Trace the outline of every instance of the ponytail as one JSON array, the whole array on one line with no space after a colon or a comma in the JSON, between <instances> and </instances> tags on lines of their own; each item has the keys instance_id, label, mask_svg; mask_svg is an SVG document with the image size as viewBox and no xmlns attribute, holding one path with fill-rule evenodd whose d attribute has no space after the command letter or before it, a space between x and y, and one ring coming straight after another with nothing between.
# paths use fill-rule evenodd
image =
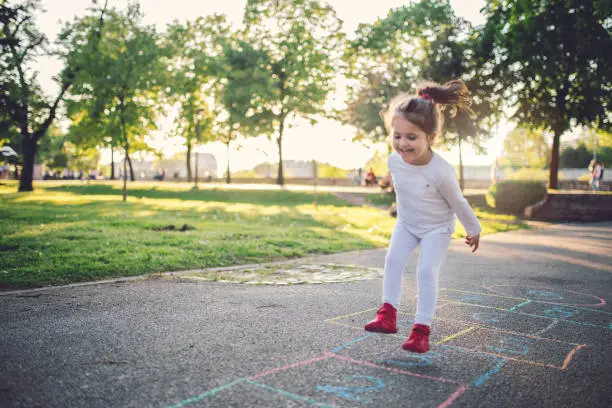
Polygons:
<instances>
[{"instance_id":1,"label":"ponytail","mask_svg":"<svg viewBox=\"0 0 612 408\"><path fill-rule=\"evenodd\" d=\"M443 123L443 115L439 112L449 107L451 116L455 116L458 109L466 110L471 113L470 105L471 101L470 93L466 85L460 80L453 80L442 85L432 82L424 82L417 90L417 95L401 94L392 99L389 105L389 109L385 112L381 112L386 128L390 133L394 117L400 116L408 120L421 128L427 135L431 144L436 136L441 131Z\"/></svg>"}]
</instances>

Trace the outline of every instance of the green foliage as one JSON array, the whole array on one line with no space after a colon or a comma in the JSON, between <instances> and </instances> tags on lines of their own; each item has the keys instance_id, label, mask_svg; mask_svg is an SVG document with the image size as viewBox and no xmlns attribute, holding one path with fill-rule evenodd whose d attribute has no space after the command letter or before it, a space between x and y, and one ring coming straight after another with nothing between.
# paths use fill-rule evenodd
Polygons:
<instances>
[{"instance_id":1,"label":"green foliage","mask_svg":"<svg viewBox=\"0 0 612 408\"><path fill-rule=\"evenodd\" d=\"M179 113L175 119L174 135L183 137L188 150L195 144L219 139L219 134L213 130L214 122L220 115L219 108L211 105L210 100L214 99L215 88L213 84L218 83L221 78L218 61L222 54L220 39L229 35L230 31L229 25L223 15L216 14L206 17L199 17L193 21L188 21L184 23L175 22L168 27L165 39L165 46L168 51L171 60L170 64L171 70L166 90L169 97L169 102L173 103L178 107ZM227 127L223 126L223 132L227 134ZM190 174L190 166L188 161L188 174Z\"/></svg>"},{"instance_id":2,"label":"green foliage","mask_svg":"<svg viewBox=\"0 0 612 408\"><path fill-rule=\"evenodd\" d=\"M610 23L609 11L598 7L597 3L580 0L541 0L538 7L522 0L489 1L485 9L488 19L483 34L494 52L493 69L506 87L506 91L514 95L517 106L515 117L526 123L562 133L569 129L572 118L578 124L590 124L598 120L601 128L608 128L611 124L605 107L610 105L612 78L608 49L612 49L612 38L606 28Z\"/></svg>"},{"instance_id":3,"label":"green foliage","mask_svg":"<svg viewBox=\"0 0 612 408\"><path fill-rule=\"evenodd\" d=\"M264 135L270 135L274 131L273 122L274 114L266 104L267 101L273 98L273 81L267 69L271 63L270 57L265 50L257 49L255 45L250 43L244 32L234 33L229 37L221 39L222 53L218 62L218 71L215 76L222 80L222 87L217 88L215 94L217 102L224 110L224 127L217 132L221 137L221 141L226 142L235 138L239 134L244 137Z\"/></svg>"},{"instance_id":4,"label":"green foliage","mask_svg":"<svg viewBox=\"0 0 612 408\"><path fill-rule=\"evenodd\" d=\"M547 191L545 185L539 181L519 181L511 180L509 181L502 181L491 185L486 196L487 204L498 212L512 214L521 214L526 207L535 203L545 197Z\"/></svg>"},{"instance_id":5,"label":"green foliage","mask_svg":"<svg viewBox=\"0 0 612 408\"><path fill-rule=\"evenodd\" d=\"M37 162L44 164L47 168L55 170L70 169L80 169L84 170L97 168L101 155L99 150L95 146L81 145L73 143L70 139L70 135L63 132L55 126L51 124L45 136L39 143Z\"/></svg>"},{"instance_id":6,"label":"green foliage","mask_svg":"<svg viewBox=\"0 0 612 408\"><path fill-rule=\"evenodd\" d=\"M550 164L550 136L544 131L540 129L531 129L523 127L517 127L507 134L504 140L504 149L500 161L500 165L512 167L548 168Z\"/></svg>"},{"instance_id":7,"label":"green foliage","mask_svg":"<svg viewBox=\"0 0 612 408\"><path fill-rule=\"evenodd\" d=\"M70 93L69 110L74 120L73 131L77 140L82 140L79 135L86 134L91 138L88 145L105 145L108 137L112 139L119 137L120 143L111 141L110 145L129 146L133 151L146 150L144 138L152 130L156 128L155 120L161 111L162 87L165 81L166 62L159 38L153 28L139 24L142 14L137 6L132 5L126 11L108 10L105 17L105 24L98 47L94 50L88 40L95 20L93 17L83 17L66 26L60 36L66 47L72 50L69 55L68 63L72 66L80 66Z\"/></svg>"},{"instance_id":8,"label":"green foliage","mask_svg":"<svg viewBox=\"0 0 612 408\"><path fill-rule=\"evenodd\" d=\"M237 32L219 40L222 51L217 63L217 86L213 87L214 96L217 106L223 111L216 116L216 120L213 126L216 138L226 144L229 152L231 143L239 135L246 138L263 134L269 135L273 132L275 115L266 102L274 98L274 82L267 69L271 66L271 60L266 50L257 49L253 44L249 42L245 32ZM228 156L226 175L226 181L230 183L230 165Z\"/></svg>"},{"instance_id":9,"label":"green foliage","mask_svg":"<svg viewBox=\"0 0 612 408\"><path fill-rule=\"evenodd\" d=\"M560 158L560 168L586 168L588 164L593 157L593 151L587 148L584 143L580 143L577 147L568 146L561 151ZM603 149L609 149L612 154L612 149L608 148Z\"/></svg>"},{"instance_id":10,"label":"green foliage","mask_svg":"<svg viewBox=\"0 0 612 408\"><path fill-rule=\"evenodd\" d=\"M37 152L37 162L44 164L53 169L57 169L66 167L69 159L67 153L64 148L66 141L66 137L56 125L50 125L44 138L41 138Z\"/></svg>"},{"instance_id":11,"label":"green foliage","mask_svg":"<svg viewBox=\"0 0 612 408\"><path fill-rule=\"evenodd\" d=\"M319 178L344 178L348 177L348 170L342 169L327 163L317 163L317 170Z\"/></svg>"}]
</instances>

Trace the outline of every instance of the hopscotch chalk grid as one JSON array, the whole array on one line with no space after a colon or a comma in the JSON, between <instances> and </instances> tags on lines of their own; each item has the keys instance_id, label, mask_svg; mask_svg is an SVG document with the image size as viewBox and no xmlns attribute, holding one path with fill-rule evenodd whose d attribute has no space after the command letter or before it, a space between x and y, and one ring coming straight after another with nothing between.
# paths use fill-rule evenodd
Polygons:
<instances>
[{"instance_id":1,"label":"hopscotch chalk grid","mask_svg":"<svg viewBox=\"0 0 612 408\"><path fill-rule=\"evenodd\" d=\"M605 299L589 294L566 290L553 290L537 287L499 285L486 288L489 293L444 288L440 290L440 301L432 327L431 350L424 354L406 353L400 346L410 332L413 313L398 313L398 334L382 336L368 332L350 340L317 357L239 379L170 406L174 408L198 404L240 405L241 400L253 394L262 406L281 406L285 405L311 407L397 406L412 396L431 402L436 408L447 408L463 394L473 388L481 387L492 377L501 372L508 361L560 370L566 370L576 353L585 348L585 344L564 341L547 336L553 328L563 325L592 328L610 333L612 329L612 313L594 309L606 304ZM328 323L354 328L363 332L363 326L377 309L369 309L327 319ZM317 379L301 383L300 378ZM402 389L401 395L391 391Z\"/></svg>"}]
</instances>

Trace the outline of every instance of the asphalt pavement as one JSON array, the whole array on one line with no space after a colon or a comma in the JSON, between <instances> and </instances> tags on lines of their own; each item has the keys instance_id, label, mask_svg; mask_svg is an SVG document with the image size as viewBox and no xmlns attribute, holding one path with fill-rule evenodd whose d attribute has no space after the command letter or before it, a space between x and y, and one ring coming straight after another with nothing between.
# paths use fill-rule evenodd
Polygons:
<instances>
[{"instance_id":1,"label":"asphalt pavement","mask_svg":"<svg viewBox=\"0 0 612 408\"><path fill-rule=\"evenodd\" d=\"M121 281L0 293L0 407L325 407L612 407L612 223L559 225L483 236L480 250L473 255L460 239L453 241L441 274L439 303L432 329L432 351L422 355L408 353L400 348L410 330L415 306L417 253L412 256L407 267L399 334L395 335L369 334L362 328L379 307L382 279L378 276L338 283L287 285L255 285L187 280L168 275ZM299 262L325 266L326 273L340 273L343 267L383 268L385 249L306 258Z\"/></svg>"}]
</instances>

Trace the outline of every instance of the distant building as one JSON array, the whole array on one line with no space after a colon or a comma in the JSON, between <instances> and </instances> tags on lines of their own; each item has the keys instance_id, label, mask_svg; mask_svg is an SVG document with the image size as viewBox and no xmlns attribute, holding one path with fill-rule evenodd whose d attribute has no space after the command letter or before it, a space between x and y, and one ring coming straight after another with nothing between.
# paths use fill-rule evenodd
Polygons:
<instances>
[{"instance_id":1,"label":"distant building","mask_svg":"<svg viewBox=\"0 0 612 408\"><path fill-rule=\"evenodd\" d=\"M165 180L171 180L176 179L183 180L187 179L187 168L185 159L167 159L156 161L141 161L132 159L132 165L134 172L134 176L136 180L152 180L161 173L165 173ZM206 153L193 153L191 157L191 164L192 176L195 176L196 168L196 154L198 163L198 178L203 180L209 177L216 178L217 172L217 162L214 155ZM115 175L123 174L123 162L115 162Z\"/></svg>"},{"instance_id":2,"label":"distant building","mask_svg":"<svg viewBox=\"0 0 612 408\"><path fill-rule=\"evenodd\" d=\"M196 171L196 156L197 154L198 179L204 180L208 177L217 178L218 164L214 155L206 153L192 153L191 158L191 168L192 176L195 177ZM187 179L187 168L185 159L169 159L156 162L156 171L163 169L166 173L166 179L178 179L182 180Z\"/></svg>"},{"instance_id":3,"label":"distant building","mask_svg":"<svg viewBox=\"0 0 612 408\"><path fill-rule=\"evenodd\" d=\"M477 166L463 165L464 178L467 180L490 180L490 176L491 168L490 166ZM456 164L455 169L458 178L459 170L459 166Z\"/></svg>"},{"instance_id":4,"label":"distant building","mask_svg":"<svg viewBox=\"0 0 612 408\"><path fill-rule=\"evenodd\" d=\"M152 179L155 172L153 162L148 161L144 161L132 159L131 161L135 179L138 180L145 180ZM118 161L114 163L115 172L114 173L116 178L122 178L123 172L123 161ZM129 163L127 164L128 180L129 178L130 170Z\"/></svg>"},{"instance_id":5,"label":"distant building","mask_svg":"<svg viewBox=\"0 0 612 408\"><path fill-rule=\"evenodd\" d=\"M285 178L313 178L314 174L312 161L303 161L287 160L283 162L283 174ZM265 163L255 166L254 170L256 177L275 177L278 173L278 164Z\"/></svg>"}]
</instances>

